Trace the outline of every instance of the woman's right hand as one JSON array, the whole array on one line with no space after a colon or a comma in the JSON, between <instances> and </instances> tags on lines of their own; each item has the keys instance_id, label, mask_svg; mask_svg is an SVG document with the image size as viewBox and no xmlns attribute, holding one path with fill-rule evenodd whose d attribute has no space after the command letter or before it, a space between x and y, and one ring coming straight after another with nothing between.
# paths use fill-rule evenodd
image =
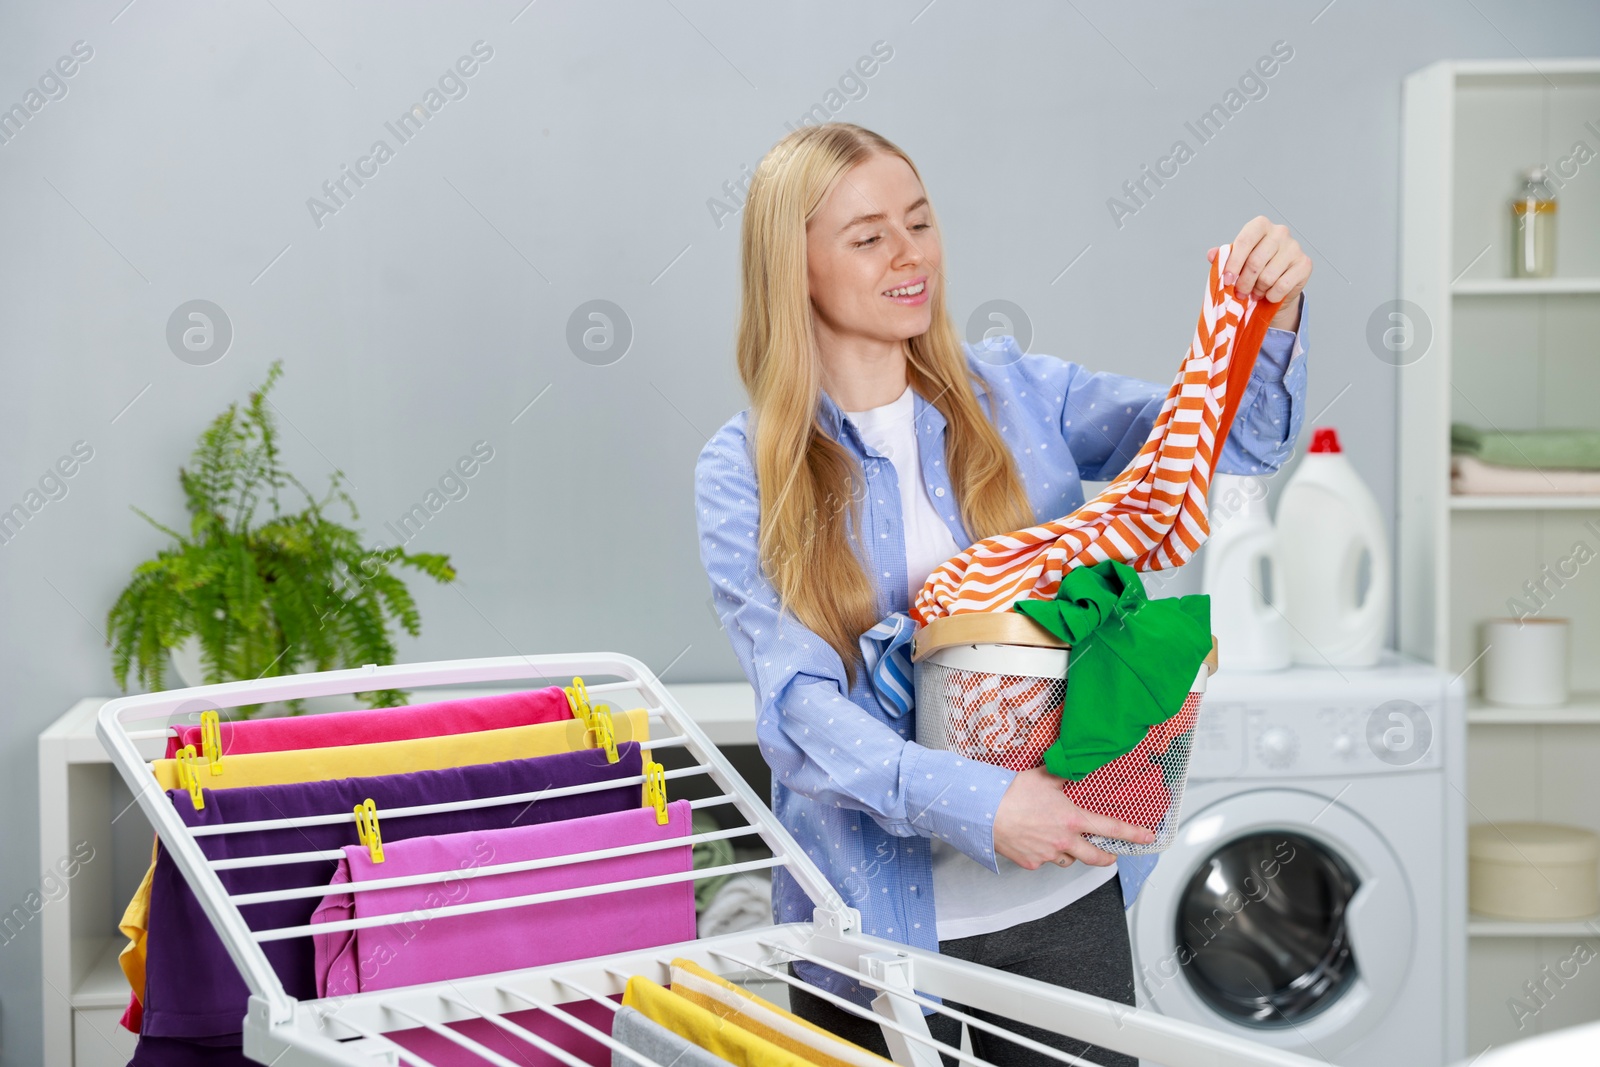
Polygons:
<instances>
[{"instance_id":1,"label":"woman's right hand","mask_svg":"<svg viewBox=\"0 0 1600 1067\"><path fill-rule=\"evenodd\" d=\"M1051 861L1065 868L1077 859L1098 867L1115 863L1116 856L1093 845L1081 835L1088 833L1140 843L1151 843L1155 837L1153 831L1088 811L1075 804L1062 790L1066 781L1040 766L1017 774L1002 798L993 826L995 852L1032 871Z\"/></svg>"}]
</instances>

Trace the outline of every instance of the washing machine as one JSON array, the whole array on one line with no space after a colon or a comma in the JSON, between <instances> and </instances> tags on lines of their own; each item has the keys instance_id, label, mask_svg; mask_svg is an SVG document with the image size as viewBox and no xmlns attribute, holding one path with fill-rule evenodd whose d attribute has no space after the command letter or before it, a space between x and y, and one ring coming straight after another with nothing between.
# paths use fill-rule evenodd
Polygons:
<instances>
[{"instance_id":1,"label":"washing machine","mask_svg":"<svg viewBox=\"0 0 1600 1067\"><path fill-rule=\"evenodd\" d=\"M1373 669L1295 667L1281 672L1248 673L1221 668L1209 681L1192 743L1190 772L1179 830L1128 913L1140 1004L1159 1012L1334 1063L1375 1067L1446 1064L1465 1054L1465 865L1464 686L1428 665L1388 652Z\"/></svg>"}]
</instances>

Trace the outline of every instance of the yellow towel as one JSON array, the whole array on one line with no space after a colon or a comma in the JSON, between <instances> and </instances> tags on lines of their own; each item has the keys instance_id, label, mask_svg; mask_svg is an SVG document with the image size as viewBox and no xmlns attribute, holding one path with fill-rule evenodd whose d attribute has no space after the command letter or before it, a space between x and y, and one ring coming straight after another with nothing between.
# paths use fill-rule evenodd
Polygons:
<instances>
[{"instance_id":1,"label":"yellow towel","mask_svg":"<svg viewBox=\"0 0 1600 1067\"><path fill-rule=\"evenodd\" d=\"M119 922L118 930L130 940L119 954L118 963L135 996L142 1005L144 993L147 928L149 919L150 897L159 838L154 838L150 865Z\"/></svg>"},{"instance_id":2,"label":"yellow towel","mask_svg":"<svg viewBox=\"0 0 1600 1067\"><path fill-rule=\"evenodd\" d=\"M202 760L197 763L202 787L208 789L291 784L352 777L366 777L443 769L563 753L589 747L583 723L575 719L495 730L349 746L229 755L222 760L222 774L213 776ZM146 926L155 861L153 850L151 865L125 911L119 930L131 939L119 955L119 963L135 996L143 1003L144 991ZM649 742L648 711L639 707L613 717L616 742ZM150 767L163 790L180 788L174 759L157 759ZM650 750L641 748L642 759L650 761Z\"/></svg>"},{"instance_id":3,"label":"yellow towel","mask_svg":"<svg viewBox=\"0 0 1600 1067\"><path fill-rule=\"evenodd\" d=\"M291 784L334 779L406 773L542 756L593 747L585 742L585 725L576 719L486 731L336 747L227 755L221 761L222 773L214 776L202 760L197 761L202 788L213 788ZM641 707L613 717L616 741L648 741L648 712ZM156 759L150 766L162 790L179 789L176 759ZM649 761L648 750L641 754Z\"/></svg>"},{"instance_id":4,"label":"yellow towel","mask_svg":"<svg viewBox=\"0 0 1600 1067\"><path fill-rule=\"evenodd\" d=\"M687 959L678 958L671 961L671 990L725 1020L731 1022L819 1067L887 1067L893 1062L845 1040L775 1005Z\"/></svg>"},{"instance_id":5,"label":"yellow towel","mask_svg":"<svg viewBox=\"0 0 1600 1067\"><path fill-rule=\"evenodd\" d=\"M811 1062L761 1037L642 976L633 976L628 980L622 1004L634 1008L656 1023L701 1047L737 1067L811 1067Z\"/></svg>"}]
</instances>

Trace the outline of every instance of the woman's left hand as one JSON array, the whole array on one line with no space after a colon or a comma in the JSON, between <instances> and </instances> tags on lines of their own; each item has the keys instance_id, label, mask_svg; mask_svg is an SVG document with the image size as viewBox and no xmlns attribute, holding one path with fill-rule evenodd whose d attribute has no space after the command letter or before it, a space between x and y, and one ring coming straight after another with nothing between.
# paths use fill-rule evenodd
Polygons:
<instances>
[{"instance_id":1,"label":"woman's left hand","mask_svg":"<svg viewBox=\"0 0 1600 1067\"><path fill-rule=\"evenodd\" d=\"M1274 224L1264 216L1257 216L1245 224L1231 244L1229 260L1223 266L1222 281L1228 285L1236 275L1235 292L1242 300L1252 296L1282 305L1269 325L1293 331L1298 328L1300 313L1299 296L1312 272L1312 262L1290 235L1287 226ZM1207 253L1208 261L1214 261L1219 248L1213 247Z\"/></svg>"}]
</instances>

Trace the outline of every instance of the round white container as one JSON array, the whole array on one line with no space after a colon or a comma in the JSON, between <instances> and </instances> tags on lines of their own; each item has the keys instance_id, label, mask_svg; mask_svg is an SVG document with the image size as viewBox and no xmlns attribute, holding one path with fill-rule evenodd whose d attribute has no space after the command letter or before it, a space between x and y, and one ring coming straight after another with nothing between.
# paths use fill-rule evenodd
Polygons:
<instances>
[{"instance_id":1,"label":"round white container","mask_svg":"<svg viewBox=\"0 0 1600 1067\"><path fill-rule=\"evenodd\" d=\"M1482 915L1521 920L1547 920L1581 918L1600 913L1600 836L1581 828L1536 822L1482 823L1469 828L1469 910Z\"/></svg>"},{"instance_id":2,"label":"round white container","mask_svg":"<svg viewBox=\"0 0 1600 1067\"><path fill-rule=\"evenodd\" d=\"M1566 618L1531 618L1520 620L1505 618L1486 620L1482 625L1482 688L1484 699L1495 704L1525 707L1552 707L1568 702L1568 669L1569 625Z\"/></svg>"}]
</instances>

